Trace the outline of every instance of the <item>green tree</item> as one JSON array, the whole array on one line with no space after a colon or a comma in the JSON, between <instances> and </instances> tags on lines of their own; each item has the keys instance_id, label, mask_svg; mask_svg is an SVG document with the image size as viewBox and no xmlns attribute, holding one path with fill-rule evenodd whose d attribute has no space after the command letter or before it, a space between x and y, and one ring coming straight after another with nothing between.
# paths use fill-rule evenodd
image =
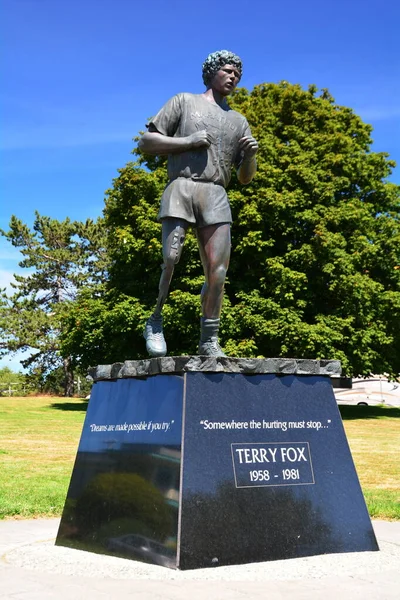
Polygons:
<instances>
[{"instance_id":1,"label":"green tree","mask_svg":"<svg viewBox=\"0 0 400 600\"><path fill-rule=\"evenodd\" d=\"M63 395L65 391L65 375L63 365L46 374L42 381L38 382L35 387L35 390L39 388L41 393L46 393L57 396ZM73 371L74 379L74 386L73 390L75 395L81 397L85 397L90 394L92 383L89 377L88 381L86 372L82 372L75 367ZM28 381L30 381L33 388L33 386L35 379L34 375L32 376L27 376Z\"/></svg>"},{"instance_id":2,"label":"green tree","mask_svg":"<svg viewBox=\"0 0 400 600\"><path fill-rule=\"evenodd\" d=\"M372 127L365 123L349 108L337 105L328 91L282 83L257 85L251 92L240 88L230 100L230 105L246 116L259 143L258 174L249 186L240 186L234 174L229 192L234 220L232 231L232 256L222 318L221 342L229 355L336 358L341 360L346 374L364 375L373 372L387 372L394 376L400 372L400 188L387 180L395 164L386 153L370 152ZM136 148L137 161L122 168L106 198L105 221L107 227L110 267L107 291L94 300L84 290L69 315L63 343L71 354L79 354L82 365L141 357L146 354L141 336L144 322L155 304L161 259L160 225L156 222L159 200L166 181L165 158L141 156ZM186 240L183 257L176 269L168 302L164 310L166 337L170 354L195 353L198 338L199 296L203 278L195 237L192 233Z\"/></svg>"},{"instance_id":3,"label":"green tree","mask_svg":"<svg viewBox=\"0 0 400 600\"><path fill-rule=\"evenodd\" d=\"M25 386L26 382L25 377L22 373L17 373L8 367L2 367L0 370L0 395L20 395L25 393Z\"/></svg>"},{"instance_id":4,"label":"green tree","mask_svg":"<svg viewBox=\"0 0 400 600\"><path fill-rule=\"evenodd\" d=\"M31 350L31 355L22 362L23 366L29 368L32 374L44 382L50 371L62 365L64 370L64 394L70 396L73 392L73 360L70 354L60 353L59 338L63 317L68 311L76 296L77 291L83 286L96 286L104 277L106 262L102 221L72 222L68 219L60 221L36 214L32 230L14 215L11 219L9 232L1 231L2 235L18 248L23 256L19 266L28 270L26 275L15 275L15 293L10 296L3 292L1 297L0 310L1 354L14 353L19 350Z\"/></svg>"},{"instance_id":5,"label":"green tree","mask_svg":"<svg viewBox=\"0 0 400 600\"><path fill-rule=\"evenodd\" d=\"M136 531L139 526L143 533L162 541L172 533L172 510L161 493L154 485L138 474L119 472L108 472L98 474L92 479L78 499L69 516L70 521L76 520L85 531L92 532L93 539L98 538L102 525L124 518L129 518L134 520Z\"/></svg>"}]
</instances>

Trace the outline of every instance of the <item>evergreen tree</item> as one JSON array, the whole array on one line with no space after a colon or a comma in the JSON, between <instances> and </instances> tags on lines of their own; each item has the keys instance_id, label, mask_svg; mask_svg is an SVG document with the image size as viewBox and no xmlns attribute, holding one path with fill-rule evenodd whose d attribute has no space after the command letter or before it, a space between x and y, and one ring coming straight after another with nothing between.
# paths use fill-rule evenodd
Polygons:
<instances>
[{"instance_id":1,"label":"evergreen tree","mask_svg":"<svg viewBox=\"0 0 400 600\"><path fill-rule=\"evenodd\" d=\"M68 312L78 290L83 286L94 285L104 277L106 255L105 255L102 223L89 220L84 223L72 222L68 219L60 221L36 214L32 230L14 215L11 219L9 232L0 231L20 251L24 258L18 265L27 270L27 275L15 275L15 293L9 297L3 291L0 303L0 329L1 335L0 350L2 355L20 350L32 350L31 355L21 363L44 380L49 372L62 364L64 371L64 387L65 395L70 396L73 392L73 361L70 354L60 354L59 339L63 316Z\"/></svg>"}]
</instances>

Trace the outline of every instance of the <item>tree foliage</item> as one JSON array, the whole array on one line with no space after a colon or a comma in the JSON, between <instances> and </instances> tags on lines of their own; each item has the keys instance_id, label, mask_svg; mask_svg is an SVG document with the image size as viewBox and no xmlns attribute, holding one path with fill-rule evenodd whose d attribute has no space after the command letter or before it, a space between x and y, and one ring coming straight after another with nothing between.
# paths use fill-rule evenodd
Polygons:
<instances>
[{"instance_id":1,"label":"tree foliage","mask_svg":"<svg viewBox=\"0 0 400 600\"><path fill-rule=\"evenodd\" d=\"M400 370L400 188L387 180L394 166L386 153L370 152L372 127L365 123L349 108L337 105L327 90L317 91L315 85L304 91L300 86L283 83L258 85L250 92L239 88L230 101L232 107L245 115L259 144L258 174L250 185L242 188L234 175L229 192L234 220L232 231L232 256L222 318L221 342L229 355L339 358L347 375L385 372L396 376ZM84 289L70 312L62 344L69 353L79 356L82 365L141 357L146 354L141 336L144 323L155 304L161 259L161 225L155 221L160 197L166 181L165 158L141 156L136 149L137 160L121 169L106 199L105 213L110 261L109 279L105 293L93 299ZM195 353L198 337L199 297L203 276L194 233L187 236L183 257L176 269L168 302L164 310L165 331L170 354Z\"/></svg>"},{"instance_id":2,"label":"tree foliage","mask_svg":"<svg viewBox=\"0 0 400 600\"><path fill-rule=\"evenodd\" d=\"M12 284L16 292L10 296L3 292L0 307L1 354L11 353L21 350L32 350L31 356L22 361L23 367L29 367L31 374L44 380L49 372L62 364L64 368L66 395L71 395L73 390L73 362L69 354L61 355L59 345L62 322L76 296L78 290L83 286L95 286L104 276L106 256L104 246L104 228L101 223L88 220L84 223L72 222L68 219L60 221L36 214L32 230L14 215L10 222L10 231L0 231L23 255L23 259L19 264L20 268L27 269L27 274L14 276L16 283Z\"/></svg>"},{"instance_id":3,"label":"tree foliage","mask_svg":"<svg viewBox=\"0 0 400 600\"><path fill-rule=\"evenodd\" d=\"M0 396L5 395L22 395L25 391L25 382L26 384L25 376L21 373L17 373L8 367L6 366L1 368L0 369Z\"/></svg>"},{"instance_id":4,"label":"tree foliage","mask_svg":"<svg viewBox=\"0 0 400 600\"><path fill-rule=\"evenodd\" d=\"M99 532L104 524L123 518L129 518L136 521L139 526L154 539L164 540L172 531L172 510L160 492L154 485L138 474L119 472L109 472L98 474L92 479L78 499L69 516L72 521L76 520L85 531L92 531L94 540L98 536Z\"/></svg>"}]
</instances>

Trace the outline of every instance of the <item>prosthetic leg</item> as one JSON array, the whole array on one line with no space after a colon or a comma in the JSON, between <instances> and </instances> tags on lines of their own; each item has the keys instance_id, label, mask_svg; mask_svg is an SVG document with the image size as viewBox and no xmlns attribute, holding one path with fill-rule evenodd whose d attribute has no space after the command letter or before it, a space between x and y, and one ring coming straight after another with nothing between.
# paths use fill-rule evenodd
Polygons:
<instances>
[{"instance_id":1,"label":"prosthetic leg","mask_svg":"<svg viewBox=\"0 0 400 600\"><path fill-rule=\"evenodd\" d=\"M146 349L151 357L158 357L165 356L167 352L167 347L163 332L162 309L165 303L167 297L175 266L180 260L187 229L189 224L185 221L180 219L169 218L163 220L162 226L163 259L162 272L159 284L159 293L155 310L146 323L143 335L146 340Z\"/></svg>"}]
</instances>

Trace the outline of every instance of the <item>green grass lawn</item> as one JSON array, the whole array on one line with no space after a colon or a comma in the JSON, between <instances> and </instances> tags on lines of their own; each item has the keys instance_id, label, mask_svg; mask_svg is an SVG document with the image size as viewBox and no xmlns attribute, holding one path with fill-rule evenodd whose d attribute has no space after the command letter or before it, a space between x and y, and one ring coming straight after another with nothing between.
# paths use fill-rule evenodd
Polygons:
<instances>
[{"instance_id":1,"label":"green grass lawn","mask_svg":"<svg viewBox=\"0 0 400 600\"><path fill-rule=\"evenodd\" d=\"M59 516L63 508L87 406L87 401L80 399L44 397L8 398L2 397L0 401L0 518L9 517Z\"/></svg>"},{"instance_id":2,"label":"green grass lawn","mask_svg":"<svg viewBox=\"0 0 400 600\"><path fill-rule=\"evenodd\" d=\"M370 515L375 518L390 519L400 519L400 409L381 406L371 406L365 407L359 406L341 405L340 409L346 433Z\"/></svg>"},{"instance_id":3,"label":"green grass lawn","mask_svg":"<svg viewBox=\"0 0 400 600\"><path fill-rule=\"evenodd\" d=\"M63 508L87 406L85 400L46 397L4 398L0 399L0 518L24 518L42 516L59 516ZM340 409L351 449L370 514L373 518L400 519L400 409L384 407L341 406Z\"/></svg>"}]
</instances>

